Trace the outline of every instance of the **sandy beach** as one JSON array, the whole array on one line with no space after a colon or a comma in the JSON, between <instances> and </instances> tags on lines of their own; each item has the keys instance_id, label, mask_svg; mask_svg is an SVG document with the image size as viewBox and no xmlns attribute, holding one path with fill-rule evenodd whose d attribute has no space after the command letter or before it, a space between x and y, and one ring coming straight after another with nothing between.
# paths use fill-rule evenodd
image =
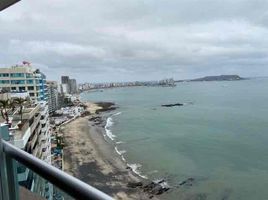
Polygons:
<instances>
[{"instance_id":1,"label":"sandy beach","mask_svg":"<svg viewBox=\"0 0 268 200\"><path fill-rule=\"evenodd\" d=\"M109 144L103 134L104 130L102 126L97 126L90 122L89 118L95 115L96 111L101 108L95 104L87 103L87 109L91 114L90 116L80 117L61 128L63 133L65 145L64 150L64 171L101 190L110 195L116 199L149 199L149 195L144 193L141 188L130 188L126 186L130 182L137 182L141 179L137 177L128 169L126 169L126 165L115 152L112 145ZM156 199L154 197L150 199Z\"/></svg>"}]
</instances>

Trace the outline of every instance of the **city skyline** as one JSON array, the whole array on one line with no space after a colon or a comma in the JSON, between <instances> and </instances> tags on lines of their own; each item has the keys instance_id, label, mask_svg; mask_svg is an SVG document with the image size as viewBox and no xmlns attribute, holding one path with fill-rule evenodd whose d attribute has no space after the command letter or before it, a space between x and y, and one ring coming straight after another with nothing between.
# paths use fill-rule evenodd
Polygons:
<instances>
[{"instance_id":1,"label":"city skyline","mask_svg":"<svg viewBox=\"0 0 268 200\"><path fill-rule=\"evenodd\" d=\"M103 0L86 2L82 1L64 1L64 5L61 1L29 2L20 2L0 14L0 26L4 28L1 33L0 66L5 67L19 63L23 60L30 61L35 67L39 68L47 74L49 79L58 81L62 73L76 78L80 82L104 82L146 80L157 80L169 77L177 79L199 78L207 75L236 74L244 77L255 76L268 76L267 59L267 50L268 42L265 38L268 32L266 23L268 3L264 1L253 2L248 0L243 0L235 2L229 0L224 2L216 1L167 1L124 1L114 0L109 6Z\"/></svg>"}]
</instances>

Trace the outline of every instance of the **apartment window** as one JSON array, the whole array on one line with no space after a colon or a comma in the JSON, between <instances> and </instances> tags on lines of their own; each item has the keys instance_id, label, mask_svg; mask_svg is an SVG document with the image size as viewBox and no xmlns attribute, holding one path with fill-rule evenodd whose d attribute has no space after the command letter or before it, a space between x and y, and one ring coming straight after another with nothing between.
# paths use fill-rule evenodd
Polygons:
<instances>
[{"instance_id":1,"label":"apartment window","mask_svg":"<svg viewBox=\"0 0 268 200\"><path fill-rule=\"evenodd\" d=\"M26 78L33 78L33 74L31 74L27 73L26 76Z\"/></svg>"},{"instance_id":2,"label":"apartment window","mask_svg":"<svg viewBox=\"0 0 268 200\"><path fill-rule=\"evenodd\" d=\"M0 77L9 77L9 74L7 73L0 73Z\"/></svg>"},{"instance_id":3,"label":"apartment window","mask_svg":"<svg viewBox=\"0 0 268 200\"><path fill-rule=\"evenodd\" d=\"M25 91L25 87L19 87L19 91Z\"/></svg>"},{"instance_id":4,"label":"apartment window","mask_svg":"<svg viewBox=\"0 0 268 200\"><path fill-rule=\"evenodd\" d=\"M13 77L24 77L24 73L11 73L10 76Z\"/></svg>"},{"instance_id":5,"label":"apartment window","mask_svg":"<svg viewBox=\"0 0 268 200\"><path fill-rule=\"evenodd\" d=\"M30 97L34 97L36 95L33 93L29 93Z\"/></svg>"},{"instance_id":6,"label":"apartment window","mask_svg":"<svg viewBox=\"0 0 268 200\"><path fill-rule=\"evenodd\" d=\"M34 86L28 86L28 90L34 90Z\"/></svg>"},{"instance_id":7,"label":"apartment window","mask_svg":"<svg viewBox=\"0 0 268 200\"><path fill-rule=\"evenodd\" d=\"M40 87L38 86L36 86L36 90L40 90Z\"/></svg>"},{"instance_id":8,"label":"apartment window","mask_svg":"<svg viewBox=\"0 0 268 200\"><path fill-rule=\"evenodd\" d=\"M11 80L11 84L25 84L25 80Z\"/></svg>"},{"instance_id":9,"label":"apartment window","mask_svg":"<svg viewBox=\"0 0 268 200\"><path fill-rule=\"evenodd\" d=\"M29 84L33 84L35 82L31 79L26 81L28 85Z\"/></svg>"},{"instance_id":10,"label":"apartment window","mask_svg":"<svg viewBox=\"0 0 268 200\"><path fill-rule=\"evenodd\" d=\"M0 84L9 84L11 82L8 80L0 80Z\"/></svg>"},{"instance_id":11,"label":"apartment window","mask_svg":"<svg viewBox=\"0 0 268 200\"><path fill-rule=\"evenodd\" d=\"M11 91L12 90L14 91L18 89L15 87L11 87Z\"/></svg>"}]
</instances>

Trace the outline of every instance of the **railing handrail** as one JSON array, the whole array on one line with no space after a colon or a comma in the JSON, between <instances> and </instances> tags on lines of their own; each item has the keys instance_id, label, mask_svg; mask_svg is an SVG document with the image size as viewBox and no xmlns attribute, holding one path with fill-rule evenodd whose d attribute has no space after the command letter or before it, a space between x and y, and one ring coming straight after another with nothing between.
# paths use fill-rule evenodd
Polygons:
<instances>
[{"instance_id":1,"label":"railing handrail","mask_svg":"<svg viewBox=\"0 0 268 200\"><path fill-rule=\"evenodd\" d=\"M9 143L1 139L3 145L3 149L4 153L16 160L30 169L45 179L52 183L66 193L76 199L87 200L113 200L113 198L93 187L66 173L31 155Z\"/></svg>"}]
</instances>

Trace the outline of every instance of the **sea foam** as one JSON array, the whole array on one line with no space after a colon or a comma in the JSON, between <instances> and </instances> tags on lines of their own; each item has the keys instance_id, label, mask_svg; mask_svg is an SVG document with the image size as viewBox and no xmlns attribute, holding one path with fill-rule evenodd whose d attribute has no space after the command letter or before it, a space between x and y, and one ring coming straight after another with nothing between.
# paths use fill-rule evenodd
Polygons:
<instances>
[{"instance_id":1,"label":"sea foam","mask_svg":"<svg viewBox=\"0 0 268 200\"><path fill-rule=\"evenodd\" d=\"M114 140L115 136L116 137L112 132L112 131L107 128L111 127L113 124L113 122L111 117L108 117L107 120L105 127L105 131L107 136L112 140Z\"/></svg>"},{"instance_id":2,"label":"sea foam","mask_svg":"<svg viewBox=\"0 0 268 200\"><path fill-rule=\"evenodd\" d=\"M113 114L113 116L117 116L121 114L122 114L122 112L118 112L118 113Z\"/></svg>"},{"instance_id":3,"label":"sea foam","mask_svg":"<svg viewBox=\"0 0 268 200\"><path fill-rule=\"evenodd\" d=\"M128 168L129 166L133 172L134 173L142 178L147 179L148 179L148 177L144 175L141 174L140 169L142 166L141 164L127 164Z\"/></svg>"},{"instance_id":4,"label":"sea foam","mask_svg":"<svg viewBox=\"0 0 268 200\"><path fill-rule=\"evenodd\" d=\"M115 150L117 153L118 154L121 156L123 154L127 152L125 150L121 150L121 151L117 149L119 148L115 147Z\"/></svg>"}]
</instances>

